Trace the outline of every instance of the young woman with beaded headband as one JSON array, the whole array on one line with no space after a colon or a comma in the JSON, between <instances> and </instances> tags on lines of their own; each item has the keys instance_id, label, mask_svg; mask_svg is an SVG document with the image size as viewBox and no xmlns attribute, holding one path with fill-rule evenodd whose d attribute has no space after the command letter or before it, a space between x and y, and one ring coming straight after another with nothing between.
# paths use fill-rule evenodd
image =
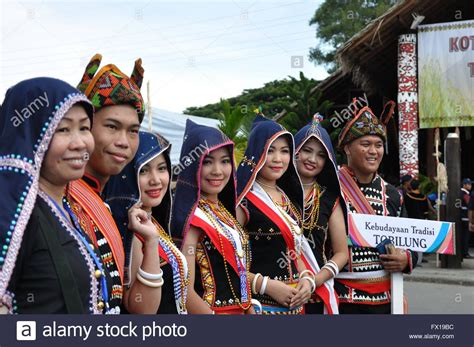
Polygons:
<instances>
[{"instance_id":1,"label":"young woman with beaded headband","mask_svg":"<svg viewBox=\"0 0 474 347\"><path fill-rule=\"evenodd\" d=\"M245 155L238 168L237 174L238 180L239 213L245 225L251 245L252 256L251 275L253 296L263 305L263 314L303 314L305 304L315 289L314 273L310 269L307 257L313 254L307 254L308 246L300 228L303 199L303 190L293 161L294 147L292 135L279 124L258 114L254 121Z\"/></svg>"},{"instance_id":2,"label":"young woman with beaded headband","mask_svg":"<svg viewBox=\"0 0 474 347\"><path fill-rule=\"evenodd\" d=\"M97 250L91 247L92 240L86 235L71 210L66 197L70 182L83 176L88 158L94 147L93 137L90 131L93 114L93 107L84 95L63 81L50 78L34 78L19 83L8 90L1 109L0 128L0 185L1 189L0 212L0 240L2 252L0 259L0 310L21 313L118 313L120 303L111 299L111 272L118 269L105 267Z\"/></svg>"},{"instance_id":3,"label":"young woman with beaded headband","mask_svg":"<svg viewBox=\"0 0 474 347\"><path fill-rule=\"evenodd\" d=\"M171 174L171 163L169 154L171 146L168 141L158 134L140 131L139 136L139 146L136 154L132 162L128 164L120 174L111 178L105 189L106 201L111 208L114 218L123 237L126 257L124 289L124 306L131 313L186 314L186 299L188 280L188 269L185 257L174 244L169 233L169 223L171 211L171 192L170 188Z\"/></svg>"},{"instance_id":4,"label":"young woman with beaded headband","mask_svg":"<svg viewBox=\"0 0 474 347\"><path fill-rule=\"evenodd\" d=\"M176 237L183 237L182 251L188 260L190 275L187 306L189 313L208 314L245 314L254 313L251 301L250 283L248 278L249 258L248 241L242 228L236 218L236 194L235 171L233 161L233 142L217 129L200 125L188 120L186 126L181 153L180 165L181 171L178 177L172 216L172 229Z\"/></svg>"},{"instance_id":5,"label":"young woman with beaded headband","mask_svg":"<svg viewBox=\"0 0 474 347\"><path fill-rule=\"evenodd\" d=\"M316 292L312 297L311 302L305 306L305 313L338 313L338 302L337 295L334 290L334 283L333 279L347 262L348 258L348 252L344 212L345 206L344 201L341 197L341 191L338 176L338 171L332 144L328 133L320 124L322 117L316 113L312 122L301 129L295 135L296 157L297 169L303 185L305 195L303 219L303 233L308 240L317 262L312 270L316 272L315 279L317 288Z\"/></svg>"}]
</instances>

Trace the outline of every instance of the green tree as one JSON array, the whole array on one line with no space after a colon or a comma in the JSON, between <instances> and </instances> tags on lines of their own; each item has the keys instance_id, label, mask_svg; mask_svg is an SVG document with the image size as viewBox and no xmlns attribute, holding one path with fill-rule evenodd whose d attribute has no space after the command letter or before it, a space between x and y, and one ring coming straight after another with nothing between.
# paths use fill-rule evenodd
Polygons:
<instances>
[{"instance_id":1,"label":"green tree","mask_svg":"<svg viewBox=\"0 0 474 347\"><path fill-rule=\"evenodd\" d=\"M219 122L217 127L235 143L235 159L237 163L241 160L247 144L248 132L248 123L250 123L249 119L252 118L246 109L238 105L234 107L231 106L228 100L221 99L220 104L221 110L218 115Z\"/></svg>"},{"instance_id":2,"label":"green tree","mask_svg":"<svg viewBox=\"0 0 474 347\"><path fill-rule=\"evenodd\" d=\"M316 36L318 43L316 47L310 49L310 61L324 65L328 70L328 72L333 72L337 67L335 61L335 54L338 49L353 36L364 28L367 24L387 11L398 0L325 0L315 12L309 23L316 26Z\"/></svg>"},{"instance_id":3,"label":"green tree","mask_svg":"<svg viewBox=\"0 0 474 347\"><path fill-rule=\"evenodd\" d=\"M239 105L244 113L247 112L253 114L253 110L259 106L262 106L264 113L270 118L286 109L291 103L286 91L286 87L294 84L294 80L285 79L281 80L277 80L266 83L261 88L249 89L245 89L241 95L227 99L231 107ZM222 108L220 102L199 107L189 107L182 113L202 117L218 119Z\"/></svg>"},{"instance_id":4,"label":"green tree","mask_svg":"<svg viewBox=\"0 0 474 347\"><path fill-rule=\"evenodd\" d=\"M290 105L285 109L289 112L283 117L281 122L289 132L295 133L304 126L310 122L314 114L319 113L325 116L333 103L327 100L321 101L322 92L318 90L312 93L312 91L318 83L312 79L308 79L301 71L299 80L289 75L289 79L295 82L285 88L287 94L291 101Z\"/></svg>"}]
</instances>

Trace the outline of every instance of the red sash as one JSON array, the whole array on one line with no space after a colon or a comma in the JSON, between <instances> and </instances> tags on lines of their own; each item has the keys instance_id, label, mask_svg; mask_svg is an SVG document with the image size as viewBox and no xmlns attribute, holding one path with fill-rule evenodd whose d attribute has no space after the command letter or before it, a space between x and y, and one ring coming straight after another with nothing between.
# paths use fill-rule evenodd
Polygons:
<instances>
[{"instance_id":1,"label":"red sash","mask_svg":"<svg viewBox=\"0 0 474 347\"><path fill-rule=\"evenodd\" d=\"M117 228L114 220L112 216L102 200L82 179L80 179L69 183L69 192L71 196L82 208L93 221L107 241L110 246L120 277L122 283L123 285L123 274L125 258L123 245L120 233Z\"/></svg>"},{"instance_id":2,"label":"red sash","mask_svg":"<svg viewBox=\"0 0 474 347\"><path fill-rule=\"evenodd\" d=\"M391 287L391 283L389 278L387 278L382 281L378 282L367 283L367 280L347 279L337 279L337 281L349 287L367 292L373 294L390 291Z\"/></svg>"},{"instance_id":3,"label":"red sash","mask_svg":"<svg viewBox=\"0 0 474 347\"><path fill-rule=\"evenodd\" d=\"M357 213L362 214L375 214L375 212L370 204L354 180L348 167L342 166L339 171L339 176L341 183L341 188L345 198L353 206Z\"/></svg>"},{"instance_id":4,"label":"red sash","mask_svg":"<svg viewBox=\"0 0 474 347\"><path fill-rule=\"evenodd\" d=\"M268 217L269 217L274 224L278 227L281 232L287 246L291 250L295 251L294 236L282 217L263 201L253 192L249 191L246 195L246 198ZM331 302L331 295L333 299L333 303L337 308L338 302L337 295L334 294L334 290L332 296L330 290L324 282L324 285L320 286L316 289L316 293L324 303L329 314L335 314ZM313 269L313 268L302 252L301 258L306 268L315 272L320 269ZM298 268L296 259L291 257L296 267Z\"/></svg>"},{"instance_id":5,"label":"red sash","mask_svg":"<svg viewBox=\"0 0 474 347\"><path fill-rule=\"evenodd\" d=\"M280 230L288 248L294 252L296 252L295 248L294 237L291 231L285 222L280 215L276 212L251 191L246 194L246 198L267 216L278 228ZM296 259L292 259L295 263L297 266Z\"/></svg>"},{"instance_id":6,"label":"red sash","mask_svg":"<svg viewBox=\"0 0 474 347\"><path fill-rule=\"evenodd\" d=\"M240 276L239 274L234 248L230 241L224 236L219 237L217 234L219 231L217 230L205 220L201 219L195 212L190 224L202 230L203 230L210 239L213 244L226 261L230 264L236 273ZM222 242L222 247L221 244L221 240ZM224 248L224 250L221 249Z\"/></svg>"}]
</instances>

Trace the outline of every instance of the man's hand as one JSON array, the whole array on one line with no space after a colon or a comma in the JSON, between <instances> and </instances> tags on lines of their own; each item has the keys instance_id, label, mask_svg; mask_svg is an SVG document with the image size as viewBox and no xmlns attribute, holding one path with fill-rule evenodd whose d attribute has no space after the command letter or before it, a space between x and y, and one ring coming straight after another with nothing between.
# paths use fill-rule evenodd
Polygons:
<instances>
[{"instance_id":1,"label":"man's hand","mask_svg":"<svg viewBox=\"0 0 474 347\"><path fill-rule=\"evenodd\" d=\"M379 255L385 270L389 272L401 272L405 269L408 264L408 261L406 251L401 249L395 249L395 252L392 254L383 254Z\"/></svg>"}]
</instances>

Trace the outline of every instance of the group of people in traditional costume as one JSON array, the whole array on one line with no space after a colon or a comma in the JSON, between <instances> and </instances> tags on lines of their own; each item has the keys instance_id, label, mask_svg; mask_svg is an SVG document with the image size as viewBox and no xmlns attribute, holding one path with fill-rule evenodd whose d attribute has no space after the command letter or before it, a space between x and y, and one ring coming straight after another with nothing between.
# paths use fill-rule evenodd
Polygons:
<instances>
[{"instance_id":1,"label":"group of people in traditional costume","mask_svg":"<svg viewBox=\"0 0 474 347\"><path fill-rule=\"evenodd\" d=\"M169 142L159 134L139 130L144 114L144 103L140 90L144 72L139 58L129 78L112 63L99 69L102 57L96 54L88 65L77 89L62 81L44 77L22 81L9 89L1 106L0 131L0 313L79 313L102 314L136 313L157 314L301 314L390 313L390 272L412 272L417 254L400 249L391 254L379 254L376 249L351 246L346 227L347 213L375 214L385 216L403 216L403 202L397 190L377 174L387 137L383 126L368 107L359 110L340 133L338 147L347 157L348 164L338 168L331 140L318 115L294 136L281 125L259 114L255 118L243 160L234 166L234 143L218 129L187 121L181 149L180 167L174 195L171 190L172 172ZM26 115L20 120L12 118L18 114Z\"/></svg>"}]
</instances>

